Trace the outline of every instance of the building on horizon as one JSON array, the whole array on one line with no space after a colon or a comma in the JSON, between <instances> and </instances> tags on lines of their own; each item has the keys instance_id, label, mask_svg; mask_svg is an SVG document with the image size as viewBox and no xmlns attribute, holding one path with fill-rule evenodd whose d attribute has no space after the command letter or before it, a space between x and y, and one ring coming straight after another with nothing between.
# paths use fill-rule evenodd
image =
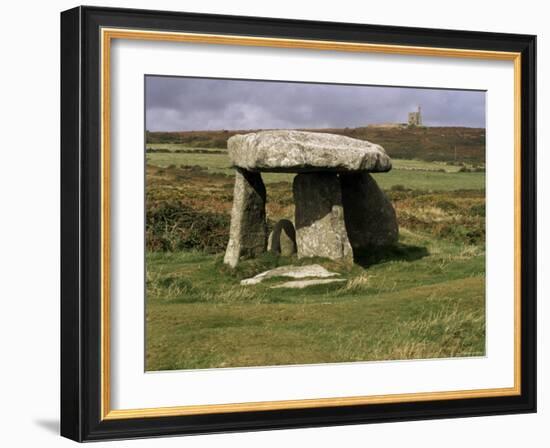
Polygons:
<instances>
[{"instance_id":1,"label":"building on horizon","mask_svg":"<svg viewBox=\"0 0 550 448\"><path fill-rule=\"evenodd\" d=\"M408 122L395 122L389 123L371 124L367 125L368 127L383 128L402 128L400 129L411 127L422 127L423 125L422 114L420 105L417 106L417 111L409 112L408 115Z\"/></svg>"},{"instance_id":2,"label":"building on horizon","mask_svg":"<svg viewBox=\"0 0 550 448\"><path fill-rule=\"evenodd\" d=\"M421 108L419 104L416 112L409 112L408 115L408 125L409 127L413 127L422 126L422 121Z\"/></svg>"}]
</instances>

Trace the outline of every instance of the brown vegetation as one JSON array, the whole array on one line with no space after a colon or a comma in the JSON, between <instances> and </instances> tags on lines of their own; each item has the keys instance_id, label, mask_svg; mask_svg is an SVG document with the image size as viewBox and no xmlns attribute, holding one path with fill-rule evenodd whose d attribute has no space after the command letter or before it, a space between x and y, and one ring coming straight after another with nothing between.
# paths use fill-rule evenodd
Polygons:
<instances>
[{"instance_id":1,"label":"brown vegetation","mask_svg":"<svg viewBox=\"0 0 550 448\"><path fill-rule=\"evenodd\" d=\"M431 161L457 161L481 164L485 164L485 128L445 127L388 128L366 127L354 128L306 129L310 131L326 132L348 136L354 138L371 141L383 146L392 158L417 159ZM217 131L154 132L147 132L146 140L148 144L155 143L177 143L200 148L226 148L227 139L235 134L253 132L255 130L221 130Z\"/></svg>"},{"instance_id":2,"label":"brown vegetation","mask_svg":"<svg viewBox=\"0 0 550 448\"><path fill-rule=\"evenodd\" d=\"M232 205L233 178L224 174L208 172L205 168L189 166L163 168L147 166L147 192L146 241L148 250L159 251L171 251L195 249L210 253L222 253L228 240L230 210ZM412 190L402 186L396 186L387 192L396 209L400 228L402 228L458 243L484 245L485 233L485 196L482 190L432 191ZM287 181L267 184L268 199L267 204L268 226L272 226L278 219L293 217L294 209L291 186Z\"/></svg>"}]
</instances>

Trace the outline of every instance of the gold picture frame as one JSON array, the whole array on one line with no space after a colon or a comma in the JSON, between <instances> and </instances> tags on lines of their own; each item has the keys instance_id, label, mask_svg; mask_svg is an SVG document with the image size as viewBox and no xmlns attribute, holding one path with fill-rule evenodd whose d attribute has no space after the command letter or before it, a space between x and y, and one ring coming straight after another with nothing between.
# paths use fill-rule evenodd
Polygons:
<instances>
[{"instance_id":1,"label":"gold picture frame","mask_svg":"<svg viewBox=\"0 0 550 448\"><path fill-rule=\"evenodd\" d=\"M534 203L525 188L534 181L528 175L533 165L534 141L524 132L532 126L534 113L531 92L534 88L532 68L534 38L530 36L502 36L501 49L491 48L489 36L475 36L477 48L450 46L471 41L473 37L464 32L437 33L432 30L423 30L427 40L433 41L433 46L424 43L408 44L406 36L398 43L388 30L372 30L364 24L365 42L311 38L278 37L271 31L269 36L252 35L244 28L242 34L224 33L223 26L213 17L209 26L217 32L198 32L193 25L197 17L171 13L144 12L145 22L156 23L153 30L137 23L132 26L134 18L129 11L79 7L62 14L65 32L74 39L67 49L65 78L80 72L84 49L77 44L84 39L92 40L98 51L93 60L97 64L99 83L96 92L100 121L97 133L99 162L95 168L100 176L97 185L98 198L99 240L96 269L99 274L97 328L98 350L96 387L90 387L79 397L74 397L75 382L83 383L80 376L63 390L83 409L87 421L96 421L95 427L88 423L87 434L83 433L83 421L76 422L63 411L62 433L71 438L83 440L132 436L134 425L147 420L145 434L164 434L162 423L165 418L180 419L182 430L175 433L201 432L205 424L198 423L189 431L185 419L194 416L233 415L234 420L244 414L280 411L300 411L325 409L328 415L337 415L340 408L376 413L375 405L415 404L422 410L422 403L446 402L450 407L454 401L494 399L502 399L510 411L533 411L533 371L534 355L531 348L525 349L531 338L526 332L533 332L534 312L526 302L534 300L525 290L525 281L531 278L534 262L532 245L526 244L525 230L530 231ZM515 156L514 193L514 265L514 387L454 391L255 402L209 405L195 405L133 409L111 409L110 285L111 281L110 253L111 239L110 226L111 144L111 44L117 39L299 49L476 59L513 61L514 70L514 152ZM74 359L74 353L84 349L67 345L67 355L63 361L68 376L73 375L74 366L83 360ZM291 27L299 35L300 23L270 22L284 36ZM98 403L90 406L83 401L91 389L99 389ZM79 117L78 122L65 122L67 136L77 126L86 126L86 117ZM345 27L338 24L320 24L318 28L336 32L346 33ZM71 85L66 94L81 98L83 85ZM82 250L69 240L65 248L66 254ZM168 24L180 18L183 30L175 31ZM470 412L457 408L459 415L476 415L475 410ZM250 19L252 24L267 23L268 19ZM74 151L74 147L66 143L61 151ZM261 428L262 424L255 426L242 425L242 429ZM91 23L86 31L78 23ZM76 299L65 295L61 303ZM71 305L65 305L69 315L74 311ZM72 217L76 211L72 208L65 214ZM526 213L530 228L524 229ZM84 327L80 326L71 331L82 332ZM64 105L66 117L71 109ZM64 318L64 326L73 325ZM530 322L530 328L525 329L524 322ZM164 19L166 29L159 28ZM86 150L79 141L80 152ZM76 31L81 40L74 40ZM74 279L66 279L71 286ZM208 16L199 16L208 22Z\"/></svg>"}]
</instances>

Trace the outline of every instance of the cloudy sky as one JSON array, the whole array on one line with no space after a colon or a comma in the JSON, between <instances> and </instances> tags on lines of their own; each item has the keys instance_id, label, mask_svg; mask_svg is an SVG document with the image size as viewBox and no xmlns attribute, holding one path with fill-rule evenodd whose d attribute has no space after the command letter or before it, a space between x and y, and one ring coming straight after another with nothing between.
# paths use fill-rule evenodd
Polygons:
<instances>
[{"instance_id":1,"label":"cloudy sky","mask_svg":"<svg viewBox=\"0 0 550 448\"><path fill-rule=\"evenodd\" d=\"M485 92L475 91L430 89L280 82L173 77L147 76L145 81L146 95L146 129L152 131L177 131L192 130L306 128L354 127L387 122L407 122L407 112L416 110L417 105L421 105L424 123L428 126L452 126L485 127Z\"/></svg>"}]
</instances>

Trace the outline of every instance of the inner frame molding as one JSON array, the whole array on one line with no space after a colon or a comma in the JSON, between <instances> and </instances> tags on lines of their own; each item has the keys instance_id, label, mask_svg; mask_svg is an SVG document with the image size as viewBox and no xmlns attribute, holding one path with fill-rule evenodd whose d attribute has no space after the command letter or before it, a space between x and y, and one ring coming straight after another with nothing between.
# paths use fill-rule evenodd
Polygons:
<instances>
[{"instance_id":1,"label":"inner frame molding","mask_svg":"<svg viewBox=\"0 0 550 448\"><path fill-rule=\"evenodd\" d=\"M100 383L101 389L100 404L101 420L112 420L255 411L280 410L391 403L512 396L521 395L521 192L521 52L511 52L362 43L315 40L270 38L211 34L168 32L118 28L101 28L100 34L101 90L100 122L101 132L101 179L101 242L100 246L101 266L100 354L101 360ZM111 57L111 42L115 39L173 42L198 43L204 44L304 49L364 53L373 53L513 61L514 65L514 387L466 390L325 398L253 402L126 409L111 409L110 322L110 253L111 132L111 81L110 77Z\"/></svg>"}]
</instances>

